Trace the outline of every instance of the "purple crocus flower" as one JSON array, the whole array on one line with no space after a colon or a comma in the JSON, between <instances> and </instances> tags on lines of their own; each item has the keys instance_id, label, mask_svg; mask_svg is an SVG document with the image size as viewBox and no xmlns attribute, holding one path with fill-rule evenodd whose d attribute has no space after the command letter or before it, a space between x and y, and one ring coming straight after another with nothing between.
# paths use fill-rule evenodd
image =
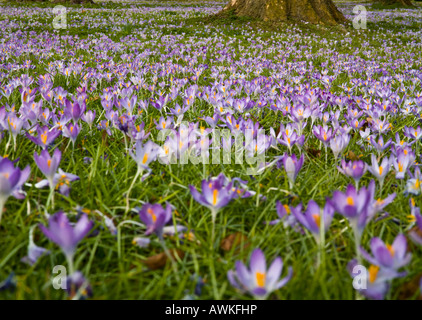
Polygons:
<instances>
[{"instance_id":1,"label":"purple crocus flower","mask_svg":"<svg viewBox=\"0 0 422 320\"><path fill-rule=\"evenodd\" d=\"M13 196L17 199L23 199L25 196L22 191L22 187L28 178L30 173L30 168L28 165L25 169L21 170L17 167L14 166L13 162L6 158L1 158L0 161L0 224L4 206L9 196Z\"/></svg>"},{"instance_id":2,"label":"purple crocus flower","mask_svg":"<svg viewBox=\"0 0 422 320\"><path fill-rule=\"evenodd\" d=\"M81 116L81 119L89 125L90 129L92 129L92 125L95 119L96 115L96 111L88 110L86 113Z\"/></svg>"},{"instance_id":3,"label":"purple crocus flower","mask_svg":"<svg viewBox=\"0 0 422 320\"><path fill-rule=\"evenodd\" d=\"M372 195L371 191L364 187L358 190L352 185L350 183L347 188L345 193L338 191L334 191L333 196L330 202L337 212L346 217L349 221L351 227L354 232L357 254L359 254L358 249L360 242L362 232L369 220L368 217L371 212L369 206Z\"/></svg>"},{"instance_id":4,"label":"purple crocus flower","mask_svg":"<svg viewBox=\"0 0 422 320\"><path fill-rule=\"evenodd\" d=\"M343 153L345 149L346 149L348 145L350 140L350 136L347 134L342 134L340 135L334 136L330 141L330 147L334 155L335 160L337 160L338 155Z\"/></svg>"},{"instance_id":5,"label":"purple crocus flower","mask_svg":"<svg viewBox=\"0 0 422 320\"><path fill-rule=\"evenodd\" d=\"M419 234L417 231L413 230L409 233L409 235L414 242L422 246L422 236L420 235L422 232L422 215L420 214L420 210L417 211L419 212L415 212L415 214L416 224L419 231Z\"/></svg>"},{"instance_id":6,"label":"purple crocus flower","mask_svg":"<svg viewBox=\"0 0 422 320\"><path fill-rule=\"evenodd\" d=\"M392 144L392 139L389 139L385 144L383 138L383 137L381 134L378 140L379 141L375 141L374 137L370 137L370 142L375 149L377 150L378 154L379 154L387 148Z\"/></svg>"},{"instance_id":7,"label":"purple crocus flower","mask_svg":"<svg viewBox=\"0 0 422 320\"><path fill-rule=\"evenodd\" d=\"M39 136L35 137L27 133L26 134L27 138L37 145L41 146L44 150L45 149L54 142L55 139L59 136L60 136L61 132L58 128L54 128L50 130L47 126L43 126L45 127L38 127L37 130L38 135Z\"/></svg>"},{"instance_id":8,"label":"purple crocus flower","mask_svg":"<svg viewBox=\"0 0 422 320\"><path fill-rule=\"evenodd\" d=\"M270 293L283 287L292 277L292 268L288 267L288 275L284 278L280 279L283 267L283 261L279 256L273 261L268 269L267 269L265 257L262 251L257 248L252 253L250 260L250 269L245 266L241 261L236 261L235 268L234 270L230 270L227 274L228 279L232 286L243 292L247 292L260 299L266 299Z\"/></svg>"},{"instance_id":9,"label":"purple crocus flower","mask_svg":"<svg viewBox=\"0 0 422 320\"><path fill-rule=\"evenodd\" d=\"M67 197L69 196L70 192L70 183L74 181L79 180L79 177L76 175L64 172L63 170L59 168L58 172L56 173L55 174L52 181L53 189L55 189L61 194ZM44 188L50 184L51 183L47 180L43 180L34 185L37 188Z\"/></svg>"},{"instance_id":10,"label":"purple crocus flower","mask_svg":"<svg viewBox=\"0 0 422 320\"><path fill-rule=\"evenodd\" d=\"M338 167L337 167L339 171L345 175L350 177L354 179L356 186L357 189L358 187L359 181L361 178L365 173L367 169L366 164L362 161L360 160L356 161L352 161L346 162L343 158L341 162L342 168Z\"/></svg>"},{"instance_id":11,"label":"purple crocus flower","mask_svg":"<svg viewBox=\"0 0 422 320\"><path fill-rule=\"evenodd\" d=\"M55 185L53 180L56 173L58 169L61 159L62 154L59 149L55 149L52 158L47 150L42 150L40 155L34 152L34 159L38 167L41 171L46 177L50 185L50 188L53 189Z\"/></svg>"},{"instance_id":12,"label":"purple crocus flower","mask_svg":"<svg viewBox=\"0 0 422 320\"><path fill-rule=\"evenodd\" d=\"M72 142L73 148L74 148L77 137L79 135L80 129L77 123L73 124L74 123L70 123L64 127L63 128L63 136L69 138Z\"/></svg>"},{"instance_id":13,"label":"purple crocus flower","mask_svg":"<svg viewBox=\"0 0 422 320\"><path fill-rule=\"evenodd\" d=\"M145 235L149 235L154 233L162 240L163 233L163 229L166 224L169 223L172 218L172 209L171 205L167 203L165 210L160 204L150 204L148 203L143 205L139 212L139 216L142 222L147 226L147 231L146 229Z\"/></svg>"},{"instance_id":14,"label":"purple crocus flower","mask_svg":"<svg viewBox=\"0 0 422 320\"><path fill-rule=\"evenodd\" d=\"M330 141L334 136L335 133L332 128L328 128L328 126L314 126L313 130L313 134L323 143L325 147L327 147Z\"/></svg>"},{"instance_id":15,"label":"purple crocus flower","mask_svg":"<svg viewBox=\"0 0 422 320\"><path fill-rule=\"evenodd\" d=\"M284 227L291 226L289 227L294 227L297 225L297 221L294 215L291 214L292 211L288 205L283 205L280 201L276 201L276 211L279 218L268 222L269 225L274 225L278 223L283 222Z\"/></svg>"},{"instance_id":16,"label":"purple crocus flower","mask_svg":"<svg viewBox=\"0 0 422 320\"><path fill-rule=\"evenodd\" d=\"M319 244L320 240L320 230L322 229L325 233L329 228L331 224L334 213L334 209L331 204L327 202L322 211L318 205L314 200L309 200L307 208L303 215L302 210L292 210L292 213L299 222L314 235L317 243ZM321 213L323 218L321 220Z\"/></svg>"},{"instance_id":17,"label":"purple crocus flower","mask_svg":"<svg viewBox=\"0 0 422 320\"><path fill-rule=\"evenodd\" d=\"M80 271L76 271L68 276L66 280L66 291L70 299L75 300L83 300L87 298L92 297L93 293L92 288L87 279L83 275Z\"/></svg>"},{"instance_id":18,"label":"purple crocus flower","mask_svg":"<svg viewBox=\"0 0 422 320\"><path fill-rule=\"evenodd\" d=\"M405 153L403 150L399 150L397 156L398 157L391 156L391 158L390 162L394 167L396 171L396 175L395 178L398 179L404 179L408 168L413 163L414 159L413 154L409 153Z\"/></svg>"},{"instance_id":19,"label":"purple crocus flower","mask_svg":"<svg viewBox=\"0 0 422 320\"><path fill-rule=\"evenodd\" d=\"M399 234L394 241L392 245L386 244L379 238L375 237L371 239L370 244L371 250L373 254L373 257L366 251L361 247L360 250L362 255L367 261L373 265L383 268L390 269L396 271L401 268L405 266L410 263L411 257L411 253L407 253L407 243L406 238L403 234Z\"/></svg>"},{"instance_id":20,"label":"purple crocus flower","mask_svg":"<svg viewBox=\"0 0 422 320\"><path fill-rule=\"evenodd\" d=\"M89 220L87 215L83 214L73 228L67 216L64 212L58 212L49 218L49 224L48 228L41 224L39 226L44 235L53 242L60 246L68 261L70 270L70 273L73 273L73 257L78 243L89 233L93 226L93 222Z\"/></svg>"},{"instance_id":21,"label":"purple crocus flower","mask_svg":"<svg viewBox=\"0 0 422 320\"><path fill-rule=\"evenodd\" d=\"M237 197L237 193L232 190L232 182L226 183L226 178L222 173L216 178L212 178L208 180L202 180L202 194L198 192L194 186L190 185L189 187L192 195L195 200L202 205L207 207L211 210L212 214L213 221L215 221L216 214L219 210L227 205L232 199Z\"/></svg>"},{"instance_id":22,"label":"purple crocus flower","mask_svg":"<svg viewBox=\"0 0 422 320\"><path fill-rule=\"evenodd\" d=\"M281 159L289 181L290 189L292 189L294 185L297 176L302 167L304 160L304 158L303 153L299 159L298 160L295 154L292 154L291 156L286 153L281 157L278 158Z\"/></svg>"},{"instance_id":23,"label":"purple crocus flower","mask_svg":"<svg viewBox=\"0 0 422 320\"><path fill-rule=\"evenodd\" d=\"M371 166L368 166L368 171L377 178L380 184L380 188L382 188L384 181L384 180L390 169L391 165L390 161L388 157L384 157L379 166L375 155L372 154L371 157L372 162Z\"/></svg>"},{"instance_id":24,"label":"purple crocus flower","mask_svg":"<svg viewBox=\"0 0 422 320\"><path fill-rule=\"evenodd\" d=\"M160 151L160 147L150 140L143 144L138 140L135 145L135 152L129 151L129 153L136 163L138 167L138 171L137 175L141 174L145 170L150 171L149 164L157 159L158 155Z\"/></svg>"},{"instance_id":25,"label":"purple crocus flower","mask_svg":"<svg viewBox=\"0 0 422 320\"><path fill-rule=\"evenodd\" d=\"M380 268L379 266L371 265L368 269L358 263L358 261L354 259L348 263L347 268L352 278L359 276L364 283L357 283L358 287L356 290L361 294L366 297L370 299L377 300L383 300L390 288L390 283L393 279L401 276L402 275L390 269Z\"/></svg>"},{"instance_id":26,"label":"purple crocus flower","mask_svg":"<svg viewBox=\"0 0 422 320\"><path fill-rule=\"evenodd\" d=\"M44 248L35 245L33 238L33 231L35 227L35 226L30 229L29 237L28 254L28 255L22 258L21 261L30 265L31 266L35 264L38 260L41 257L50 253L50 251Z\"/></svg>"}]
</instances>

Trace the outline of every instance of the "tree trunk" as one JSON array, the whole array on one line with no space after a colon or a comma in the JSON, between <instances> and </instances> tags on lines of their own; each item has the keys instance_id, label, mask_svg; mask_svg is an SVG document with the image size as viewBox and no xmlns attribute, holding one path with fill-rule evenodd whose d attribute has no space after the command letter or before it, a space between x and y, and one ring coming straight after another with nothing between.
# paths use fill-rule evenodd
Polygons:
<instances>
[{"instance_id":1,"label":"tree trunk","mask_svg":"<svg viewBox=\"0 0 422 320\"><path fill-rule=\"evenodd\" d=\"M285 21L289 20L298 21L303 21L315 24L322 24L335 25L339 23L343 23L347 21L343 14L339 11L331 0L230 0L229 4L223 9L222 13L231 11L238 16L247 16L264 20L265 21Z\"/></svg>"},{"instance_id":2,"label":"tree trunk","mask_svg":"<svg viewBox=\"0 0 422 320\"><path fill-rule=\"evenodd\" d=\"M376 2L379 2L385 5L396 5L407 6L412 7L413 5L411 1L412 0L380 0Z\"/></svg>"}]
</instances>

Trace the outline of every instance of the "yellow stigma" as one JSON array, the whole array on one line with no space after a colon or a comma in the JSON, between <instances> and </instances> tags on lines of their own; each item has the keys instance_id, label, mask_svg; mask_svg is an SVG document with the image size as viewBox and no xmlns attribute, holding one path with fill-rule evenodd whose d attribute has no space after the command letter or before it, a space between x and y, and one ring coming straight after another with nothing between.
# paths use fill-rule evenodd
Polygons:
<instances>
[{"instance_id":1,"label":"yellow stigma","mask_svg":"<svg viewBox=\"0 0 422 320\"><path fill-rule=\"evenodd\" d=\"M215 206L217 202L218 194L218 190L214 189L213 194L213 205Z\"/></svg>"},{"instance_id":2,"label":"yellow stigma","mask_svg":"<svg viewBox=\"0 0 422 320\"><path fill-rule=\"evenodd\" d=\"M318 214L312 214L312 216L314 220L318 227L319 229L320 225L320 215Z\"/></svg>"},{"instance_id":3,"label":"yellow stigma","mask_svg":"<svg viewBox=\"0 0 422 320\"><path fill-rule=\"evenodd\" d=\"M257 285L262 288L263 287L265 286L265 282L266 274L264 273L256 272L255 274Z\"/></svg>"},{"instance_id":4,"label":"yellow stigma","mask_svg":"<svg viewBox=\"0 0 422 320\"><path fill-rule=\"evenodd\" d=\"M154 212L150 207L147 211L147 213L151 215L153 222L156 222L157 218Z\"/></svg>"},{"instance_id":5,"label":"yellow stigma","mask_svg":"<svg viewBox=\"0 0 422 320\"><path fill-rule=\"evenodd\" d=\"M143 156L142 164L145 164L147 162L148 158L148 153L145 153L144 158Z\"/></svg>"},{"instance_id":6,"label":"yellow stigma","mask_svg":"<svg viewBox=\"0 0 422 320\"><path fill-rule=\"evenodd\" d=\"M47 162L48 167L50 168L51 166L51 161L53 160L49 159Z\"/></svg>"},{"instance_id":7,"label":"yellow stigma","mask_svg":"<svg viewBox=\"0 0 422 320\"><path fill-rule=\"evenodd\" d=\"M46 144L47 140L47 135L46 134L42 134L41 136L41 140L43 144Z\"/></svg>"},{"instance_id":8,"label":"yellow stigma","mask_svg":"<svg viewBox=\"0 0 422 320\"><path fill-rule=\"evenodd\" d=\"M400 161L399 164L398 162L399 172L403 172L403 165Z\"/></svg>"},{"instance_id":9,"label":"yellow stigma","mask_svg":"<svg viewBox=\"0 0 422 320\"><path fill-rule=\"evenodd\" d=\"M392 245L387 244L386 246L392 257L393 255L394 257L395 252L393 247L392 246Z\"/></svg>"},{"instance_id":10,"label":"yellow stigma","mask_svg":"<svg viewBox=\"0 0 422 320\"><path fill-rule=\"evenodd\" d=\"M378 272L379 272L379 267L377 266L371 265L369 268L369 279L372 284L375 280L376 280Z\"/></svg>"},{"instance_id":11,"label":"yellow stigma","mask_svg":"<svg viewBox=\"0 0 422 320\"><path fill-rule=\"evenodd\" d=\"M347 205L354 206L354 199L353 198L349 196L348 198L347 196L347 201L346 199Z\"/></svg>"},{"instance_id":12,"label":"yellow stigma","mask_svg":"<svg viewBox=\"0 0 422 320\"><path fill-rule=\"evenodd\" d=\"M381 165L379 168L379 173L381 176L383 172L383 168Z\"/></svg>"},{"instance_id":13,"label":"yellow stigma","mask_svg":"<svg viewBox=\"0 0 422 320\"><path fill-rule=\"evenodd\" d=\"M290 214L291 212L291 211L288 205L283 205L285 209L287 214Z\"/></svg>"}]
</instances>

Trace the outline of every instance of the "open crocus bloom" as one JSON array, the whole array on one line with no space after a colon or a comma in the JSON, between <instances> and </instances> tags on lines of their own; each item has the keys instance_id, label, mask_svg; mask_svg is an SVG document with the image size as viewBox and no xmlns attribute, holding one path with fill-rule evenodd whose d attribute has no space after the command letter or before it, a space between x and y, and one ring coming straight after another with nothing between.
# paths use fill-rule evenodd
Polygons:
<instances>
[{"instance_id":1,"label":"open crocus bloom","mask_svg":"<svg viewBox=\"0 0 422 320\"><path fill-rule=\"evenodd\" d=\"M403 234L399 234L394 241L392 245L386 244L379 238L377 237L372 238L370 244L371 250L373 254L373 257L366 251L362 248L361 249L362 256L373 265L389 269L396 270L406 265L410 262L411 258L411 254L407 252L407 243L406 238Z\"/></svg>"},{"instance_id":2,"label":"open crocus bloom","mask_svg":"<svg viewBox=\"0 0 422 320\"><path fill-rule=\"evenodd\" d=\"M278 257L274 260L267 270L265 257L262 251L257 248L253 252L250 258L250 270L240 261L237 260L235 270L230 270L227 275L232 286L244 292L248 292L258 298L265 298L272 292L281 288L291 279L292 273L292 268L289 267L288 275L284 278L280 279L283 267L282 259Z\"/></svg>"},{"instance_id":3,"label":"open crocus bloom","mask_svg":"<svg viewBox=\"0 0 422 320\"><path fill-rule=\"evenodd\" d=\"M359 276L362 282L356 290L361 294L366 297L370 299L377 300L383 300L390 288L390 281L403 275L396 272L397 271L378 267L380 266L370 265L368 269L358 264L357 260L353 260L348 263L347 268L352 278Z\"/></svg>"}]
</instances>

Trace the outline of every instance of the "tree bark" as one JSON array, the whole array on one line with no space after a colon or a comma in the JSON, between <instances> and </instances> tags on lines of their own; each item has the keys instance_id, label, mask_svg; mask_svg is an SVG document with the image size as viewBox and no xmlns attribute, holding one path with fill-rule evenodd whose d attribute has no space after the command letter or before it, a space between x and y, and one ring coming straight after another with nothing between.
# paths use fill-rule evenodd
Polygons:
<instances>
[{"instance_id":1,"label":"tree bark","mask_svg":"<svg viewBox=\"0 0 422 320\"><path fill-rule=\"evenodd\" d=\"M222 13L231 11L238 16L247 16L260 19L266 21L285 21L289 20L309 22L315 24L321 24L334 25L345 22L347 21L343 14L339 11L331 0L230 0L229 4L223 9Z\"/></svg>"},{"instance_id":2,"label":"tree bark","mask_svg":"<svg viewBox=\"0 0 422 320\"><path fill-rule=\"evenodd\" d=\"M412 1L410 0L379 0L376 2L379 2L385 5L397 5L413 7Z\"/></svg>"}]
</instances>

